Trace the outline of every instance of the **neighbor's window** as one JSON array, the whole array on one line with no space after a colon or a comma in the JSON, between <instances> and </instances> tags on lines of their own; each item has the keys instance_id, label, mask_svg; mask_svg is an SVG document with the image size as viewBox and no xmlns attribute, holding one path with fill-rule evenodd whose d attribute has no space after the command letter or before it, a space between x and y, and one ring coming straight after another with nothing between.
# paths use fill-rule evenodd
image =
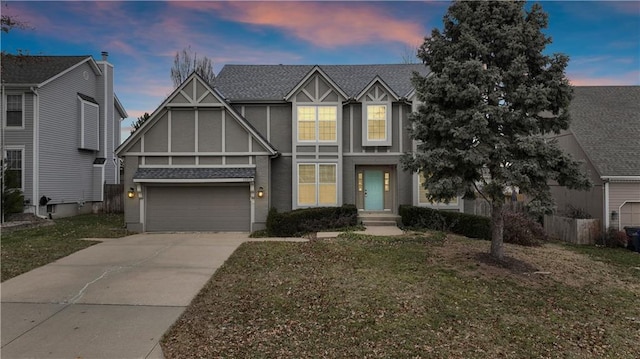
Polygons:
<instances>
[{"instance_id":1,"label":"neighbor's window","mask_svg":"<svg viewBox=\"0 0 640 359\"><path fill-rule=\"evenodd\" d=\"M23 95L7 95L6 116L6 127L23 127Z\"/></svg>"},{"instance_id":2,"label":"neighbor's window","mask_svg":"<svg viewBox=\"0 0 640 359\"><path fill-rule=\"evenodd\" d=\"M337 204L337 164L298 164L298 206L331 206Z\"/></svg>"},{"instance_id":3,"label":"neighbor's window","mask_svg":"<svg viewBox=\"0 0 640 359\"><path fill-rule=\"evenodd\" d=\"M5 184L7 188L23 189L23 149L9 149L5 151L6 171Z\"/></svg>"},{"instance_id":4,"label":"neighbor's window","mask_svg":"<svg viewBox=\"0 0 640 359\"><path fill-rule=\"evenodd\" d=\"M323 141L332 142L337 140L337 106L297 106L298 141Z\"/></svg>"}]
</instances>

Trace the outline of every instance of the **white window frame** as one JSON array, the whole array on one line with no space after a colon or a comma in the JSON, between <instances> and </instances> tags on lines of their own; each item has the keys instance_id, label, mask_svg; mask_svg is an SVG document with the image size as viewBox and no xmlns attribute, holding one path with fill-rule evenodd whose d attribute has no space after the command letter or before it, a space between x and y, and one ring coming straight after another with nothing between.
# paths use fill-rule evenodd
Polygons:
<instances>
[{"instance_id":1,"label":"white window frame","mask_svg":"<svg viewBox=\"0 0 640 359\"><path fill-rule=\"evenodd\" d=\"M20 130L25 128L25 97L23 93L14 93L8 92L4 97L4 107L3 105L4 117L3 126L9 130ZM8 96L20 96L21 100L21 126L12 126L8 125L8 118L7 114L8 110Z\"/></svg>"},{"instance_id":2,"label":"white window frame","mask_svg":"<svg viewBox=\"0 0 640 359\"><path fill-rule=\"evenodd\" d=\"M296 139L297 143L337 143L338 139L338 127L339 117L338 106L333 104L329 105L319 104L301 104L296 106L295 112L296 120ZM299 124L300 122L298 118L299 109L304 107L315 108L315 127L314 139L310 140L304 140L300 139L300 128ZM323 107L335 109L335 118L334 125L335 139L331 140L320 140L320 128L319 109Z\"/></svg>"},{"instance_id":3,"label":"white window frame","mask_svg":"<svg viewBox=\"0 0 640 359\"><path fill-rule=\"evenodd\" d=\"M339 176L338 169L338 164L334 162L328 163L319 163L299 162L296 167L296 203L298 208L313 207L327 207L338 206L338 194L339 190L338 185L338 180ZM315 174L315 199L314 203L300 203L299 191L300 185L300 166L314 166ZM320 185L324 183L320 182L320 166L333 166L335 170L335 182L333 183L335 186L335 197L333 203L320 203Z\"/></svg>"},{"instance_id":4,"label":"white window frame","mask_svg":"<svg viewBox=\"0 0 640 359\"><path fill-rule=\"evenodd\" d=\"M3 160L3 164L7 159L7 151L20 151L21 157L21 169L20 188L16 188L24 193L25 189L25 171L26 167L25 158L25 146L12 145L8 145L4 147Z\"/></svg>"},{"instance_id":5,"label":"white window frame","mask_svg":"<svg viewBox=\"0 0 640 359\"><path fill-rule=\"evenodd\" d=\"M388 102L364 102L362 106L362 142L363 146L392 146L392 105ZM369 125L368 110L369 106L384 106L386 109L385 127L386 129L385 134L385 138L381 140L369 138Z\"/></svg>"}]
</instances>

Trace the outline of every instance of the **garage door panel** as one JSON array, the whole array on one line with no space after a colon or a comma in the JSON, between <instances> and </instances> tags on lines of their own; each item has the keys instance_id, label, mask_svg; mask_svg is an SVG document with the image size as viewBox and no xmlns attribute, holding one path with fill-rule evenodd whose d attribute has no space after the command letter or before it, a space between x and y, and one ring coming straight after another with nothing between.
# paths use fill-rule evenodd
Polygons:
<instances>
[{"instance_id":1,"label":"garage door panel","mask_svg":"<svg viewBox=\"0 0 640 359\"><path fill-rule=\"evenodd\" d=\"M628 226L636 226L640 225L640 202L628 202L621 207L620 212L620 221L621 227Z\"/></svg>"},{"instance_id":2,"label":"garage door panel","mask_svg":"<svg viewBox=\"0 0 640 359\"><path fill-rule=\"evenodd\" d=\"M146 231L250 231L250 203L248 186L194 186L190 187L182 186L148 186L147 191Z\"/></svg>"}]
</instances>

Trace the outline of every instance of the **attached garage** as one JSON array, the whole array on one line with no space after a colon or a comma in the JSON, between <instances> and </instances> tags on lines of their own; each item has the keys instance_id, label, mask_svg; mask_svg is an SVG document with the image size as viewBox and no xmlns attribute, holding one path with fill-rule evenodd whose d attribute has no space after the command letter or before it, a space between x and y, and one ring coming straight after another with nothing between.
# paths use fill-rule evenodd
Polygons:
<instances>
[{"instance_id":1,"label":"attached garage","mask_svg":"<svg viewBox=\"0 0 640 359\"><path fill-rule=\"evenodd\" d=\"M153 232L192 231L247 232L252 230L252 187L255 177L255 168L139 168L133 180L138 183L139 196L142 201L141 215L144 231Z\"/></svg>"},{"instance_id":2,"label":"attached garage","mask_svg":"<svg viewBox=\"0 0 640 359\"><path fill-rule=\"evenodd\" d=\"M146 193L146 231L250 231L251 209L250 204L250 190L248 184L230 186L147 186Z\"/></svg>"},{"instance_id":3,"label":"attached garage","mask_svg":"<svg viewBox=\"0 0 640 359\"><path fill-rule=\"evenodd\" d=\"M621 206L620 213L620 228L624 228L626 226L640 226L640 202L628 202Z\"/></svg>"}]
</instances>

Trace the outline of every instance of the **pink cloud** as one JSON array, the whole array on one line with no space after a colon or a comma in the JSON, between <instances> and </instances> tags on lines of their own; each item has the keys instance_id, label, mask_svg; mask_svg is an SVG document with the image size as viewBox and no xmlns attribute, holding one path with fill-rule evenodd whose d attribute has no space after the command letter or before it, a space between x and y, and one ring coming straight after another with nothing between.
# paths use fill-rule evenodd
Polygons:
<instances>
[{"instance_id":1,"label":"pink cloud","mask_svg":"<svg viewBox=\"0 0 640 359\"><path fill-rule=\"evenodd\" d=\"M294 36L321 47L330 48L349 45L381 42L400 42L413 46L421 42L426 31L421 25L395 18L382 9L365 2L347 3L319 2L240 2L173 2L173 6L202 11L215 11L216 15L230 20L252 25L272 27L284 30Z\"/></svg>"},{"instance_id":2,"label":"pink cloud","mask_svg":"<svg viewBox=\"0 0 640 359\"><path fill-rule=\"evenodd\" d=\"M569 74L568 76L570 81L573 86L635 86L640 85L640 71L637 70L613 76L591 76L580 74Z\"/></svg>"}]
</instances>

